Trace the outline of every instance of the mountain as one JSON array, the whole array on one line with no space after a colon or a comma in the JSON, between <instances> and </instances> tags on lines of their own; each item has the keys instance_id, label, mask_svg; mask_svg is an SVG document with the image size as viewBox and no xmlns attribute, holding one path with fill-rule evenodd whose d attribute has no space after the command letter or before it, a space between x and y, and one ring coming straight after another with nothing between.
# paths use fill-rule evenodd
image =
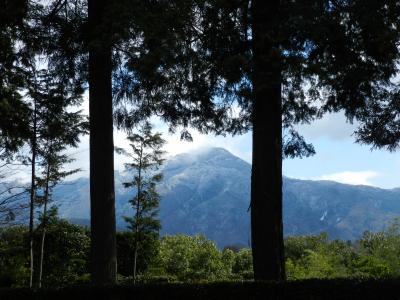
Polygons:
<instances>
[{"instance_id":1,"label":"mountain","mask_svg":"<svg viewBox=\"0 0 400 300\"><path fill-rule=\"evenodd\" d=\"M213 240L221 247L232 244L249 245L250 227L248 208L250 196L250 181L251 165L221 148L211 148L178 155L168 160L163 167L164 180L158 189L162 197L160 205L160 217L162 225L162 234L174 234L178 233L193 234L201 233ZM376 231L383 230L400 212L400 189L387 190L366 186L347 185L329 181L312 181L284 178L283 184L284 202L284 235L316 234L325 231L332 238L338 238L346 240L353 240L359 238L365 230ZM59 215L80 224L88 224L89 212L89 184L87 178L82 178L57 187L54 197L60 200ZM134 214L128 202L133 192L123 188L122 182L126 181L128 175L116 172L116 203L117 225L120 229L126 226L122 216Z\"/></svg>"}]
</instances>

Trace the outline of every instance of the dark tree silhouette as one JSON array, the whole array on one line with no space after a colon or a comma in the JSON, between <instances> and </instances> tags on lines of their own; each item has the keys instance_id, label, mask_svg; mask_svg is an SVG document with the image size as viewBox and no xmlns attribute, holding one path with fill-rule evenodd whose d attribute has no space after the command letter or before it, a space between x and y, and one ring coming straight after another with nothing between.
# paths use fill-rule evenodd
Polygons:
<instances>
[{"instance_id":1,"label":"dark tree silhouette","mask_svg":"<svg viewBox=\"0 0 400 300\"><path fill-rule=\"evenodd\" d=\"M111 82L112 66L112 47L125 33L130 31L131 18L124 17L126 13L131 17L130 10L127 6L133 7L134 3L130 1L120 1L116 2L92 0L64 1L31 1L30 12L32 28L36 35L36 39L30 39L30 47L45 56L47 61L47 68L52 71L58 80L68 83L75 88L75 93L83 93L86 83L89 82L90 138L91 223L92 244L91 259L92 281L97 284L113 283L116 279L115 217L114 206L113 125Z\"/></svg>"},{"instance_id":2,"label":"dark tree silhouette","mask_svg":"<svg viewBox=\"0 0 400 300\"><path fill-rule=\"evenodd\" d=\"M29 132L27 124L28 114L28 108L23 101L20 91L26 86L24 70L20 66L19 61L23 58L23 54L15 45L20 40L23 29L23 23L27 16L28 1L24 0L9 1L3 0L0 3L1 10L0 11L0 159L9 159L12 155L29 137Z\"/></svg>"},{"instance_id":3,"label":"dark tree silhouette","mask_svg":"<svg viewBox=\"0 0 400 300\"><path fill-rule=\"evenodd\" d=\"M60 153L68 147L77 147L80 135L85 133L87 125L79 111L77 112L67 112L72 105L79 105L82 99L80 93L75 93L74 89L70 90L71 87L63 81L58 81L56 76L50 72L41 68L32 62L30 68L27 69L28 92L24 100L31 105L31 116L29 124L31 129L31 136L29 144L30 152L29 162L31 170L29 228L30 238L30 264L31 268L30 287L34 284L34 220L34 210L37 205L44 204L44 215L46 215L47 205L51 192L52 186L69 174L60 171L62 164L68 163L68 159ZM44 178L40 178L37 173L38 166L44 168ZM42 197L38 195L38 189L42 188L45 194ZM39 287L41 284L41 270L39 270L38 281ZM32 61L37 59L34 54ZM44 243L44 234L41 242ZM41 263L39 263L39 268L41 268ZM45 230L45 226L41 226Z\"/></svg>"},{"instance_id":4,"label":"dark tree silhouette","mask_svg":"<svg viewBox=\"0 0 400 300\"><path fill-rule=\"evenodd\" d=\"M64 166L74 160L65 155L65 151L69 148L78 146L80 136L87 133L88 124L80 111L74 112L69 111L71 104L76 104L80 102L80 95L69 94L65 95L65 89L53 81L53 76L45 73L42 77L40 96L41 101L46 107L42 107L41 116L38 129L38 141L37 146L38 166L41 170L41 174L36 176L35 180L38 191L36 195L36 201L42 206L41 240L39 259L38 288L42 286L43 265L45 237L46 236L48 204L53 201L52 192L55 186L68 176L73 174L79 171L79 169L67 170L63 170Z\"/></svg>"},{"instance_id":5,"label":"dark tree silhouette","mask_svg":"<svg viewBox=\"0 0 400 300\"><path fill-rule=\"evenodd\" d=\"M280 33L277 24L281 23L281 16L277 13L280 9L280 1L260 1L254 0L251 7L252 21L253 81L252 79L253 97L252 109L253 139L251 194L251 239L255 279L270 279L281 280L285 279L283 244L282 198L282 108L281 91L282 87L281 60L279 37Z\"/></svg>"},{"instance_id":6,"label":"dark tree silhouette","mask_svg":"<svg viewBox=\"0 0 400 300\"><path fill-rule=\"evenodd\" d=\"M23 48L25 28L24 24L28 16L28 1L0 1L2 8L0 15L0 71L1 69L0 81L0 151L2 158L7 160L25 141L29 140L31 144L36 140L32 138L35 134L34 130L31 135L29 124L29 106L23 102L23 97L20 90L28 88L26 76L26 54ZM31 276L30 285L32 288L33 268L33 217L34 171L32 171L32 177L30 210L31 262ZM33 166L35 162L35 151L32 151L32 156ZM34 120L34 129L36 127Z\"/></svg>"},{"instance_id":7,"label":"dark tree silhouette","mask_svg":"<svg viewBox=\"0 0 400 300\"><path fill-rule=\"evenodd\" d=\"M116 283L117 270L116 249L115 201L114 184L114 163L112 89L112 46L109 34L107 8L109 1L101 0L88 0L88 18L90 35L89 44L89 98L90 120L90 167L91 221L91 257L92 279L95 284Z\"/></svg>"},{"instance_id":8,"label":"dark tree silhouette","mask_svg":"<svg viewBox=\"0 0 400 300\"><path fill-rule=\"evenodd\" d=\"M400 91L399 87L400 82L393 79L391 82L390 92L388 92L387 96L381 99L370 102L363 112L362 116L359 119L359 126L355 133L356 133L356 139L358 143L371 145L373 149L380 148L389 150L391 152L398 150L400 145L400 101L399 103L400 95Z\"/></svg>"}]
</instances>

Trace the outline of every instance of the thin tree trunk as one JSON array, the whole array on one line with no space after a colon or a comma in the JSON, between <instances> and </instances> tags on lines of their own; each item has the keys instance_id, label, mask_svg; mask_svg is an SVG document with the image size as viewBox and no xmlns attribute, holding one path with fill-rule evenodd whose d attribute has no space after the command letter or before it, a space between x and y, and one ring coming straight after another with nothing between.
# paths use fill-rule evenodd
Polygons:
<instances>
[{"instance_id":1,"label":"thin tree trunk","mask_svg":"<svg viewBox=\"0 0 400 300\"><path fill-rule=\"evenodd\" d=\"M138 231L139 233L138 227L138 223L137 225L138 219L138 214L139 206L137 203L136 210L136 219L135 230L135 234L134 253L134 257L133 276L133 283L136 284L137 270L137 266L138 248Z\"/></svg>"},{"instance_id":2,"label":"thin tree trunk","mask_svg":"<svg viewBox=\"0 0 400 300\"><path fill-rule=\"evenodd\" d=\"M254 92L253 115L253 148L251 194L251 214L252 246L254 273L255 280L285 280L282 213L282 114L281 91L281 61L279 44L277 40L279 33L279 0L266 1L262 0L252 0L252 7L253 25L252 29L253 41L253 86Z\"/></svg>"},{"instance_id":3,"label":"thin tree trunk","mask_svg":"<svg viewBox=\"0 0 400 300\"><path fill-rule=\"evenodd\" d=\"M135 233L134 254L134 262L133 277L133 281L134 285L136 283L137 269L138 246L139 244L138 237L139 239L139 223L138 223L140 215L140 208L141 192L142 180L141 175L142 167L143 147L143 145L141 145L140 157L139 159L138 180L137 200L136 207L136 212L135 229Z\"/></svg>"},{"instance_id":4,"label":"thin tree trunk","mask_svg":"<svg viewBox=\"0 0 400 300\"><path fill-rule=\"evenodd\" d=\"M116 252L115 198L114 187L114 156L113 133L113 119L111 79L112 71L112 55L110 42L106 33L109 27L104 25L106 6L109 2L105 0L88 0L89 26L90 30L89 51L89 99L90 121L90 192L91 214L91 268L92 282L99 285L115 283L117 271Z\"/></svg>"},{"instance_id":5,"label":"thin tree trunk","mask_svg":"<svg viewBox=\"0 0 400 300\"><path fill-rule=\"evenodd\" d=\"M35 180L36 174L35 176L36 165L37 131L37 113L36 102L34 99L33 134L31 144L31 153L32 151L31 160L31 176L30 199L30 204L29 227L30 251L30 283L29 285L31 289L33 287L34 265L34 255L33 251L34 239L33 235L34 219L34 207L36 188Z\"/></svg>"},{"instance_id":6,"label":"thin tree trunk","mask_svg":"<svg viewBox=\"0 0 400 300\"><path fill-rule=\"evenodd\" d=\"M46 232L47 220L47 208L49 193L49 186L50 166L48 162L47 166L46 175L46 183L44 197L43 218L42 229L41 244L40 253L39 274L38 287L41 288L42 286L43 264L44 254L44 248Z\"/></svg>"}]
</instances>

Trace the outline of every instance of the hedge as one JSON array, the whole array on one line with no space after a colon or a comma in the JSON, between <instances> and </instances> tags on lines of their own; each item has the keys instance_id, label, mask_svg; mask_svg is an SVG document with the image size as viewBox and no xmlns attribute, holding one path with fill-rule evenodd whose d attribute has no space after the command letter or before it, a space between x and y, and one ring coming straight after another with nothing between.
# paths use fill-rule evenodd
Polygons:
<instances>
[{"instance_id":1,"label":"hedge","mask_svg":"<svg viewBox=\"0 0 400 300\"><path fill-rule=\"evenodd\" d=\"M0 289L0 300L6 300L75 300L97 300L104 299L108 300L163 299L187 299L191 300L202 299L265 299L282 300L287 299L306 300L333 299L337 300L346 299L400 299L400 280L344 280L314 280L292 281L282 283L270 282L227 282L203 284L146 284L134 286L125 285L105 286L74 286L57 289L41 289L37 290L10 288Z\"/></svg>"}]
</instances>

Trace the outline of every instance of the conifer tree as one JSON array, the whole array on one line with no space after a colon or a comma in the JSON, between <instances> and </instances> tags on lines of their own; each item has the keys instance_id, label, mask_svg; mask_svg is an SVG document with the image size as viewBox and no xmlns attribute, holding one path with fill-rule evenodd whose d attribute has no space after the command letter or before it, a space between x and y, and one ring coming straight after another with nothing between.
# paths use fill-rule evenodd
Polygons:
<instances>
[{"instance_id":1,"label":"conifer tree","mask_svg":"<svg viewBox=\"0 0 400 300\"><path fill-rule=\"evenodd\" d=\"M24 48L25 42L26 23L29 16L29 5L28 1L1 1L0 22L0 71L1 69L0 81L0 152L3 159L9 160L13 153L27 141L32 145L35 143L35 129L29 130L36 127L36 110L35 102L33 102L33 126L29 126L31 118L30 117L29 104L24 101L21 90L30 88L27 77L28 74L32 75L27 69L27 57L32 53ZM33 271L33 232L34 172L32 167L32 175L30 194L30 219L31 267L30 287L32 287ZM33 166L35 162L35 151L32 151L32 158Z\"/></svg>"},{"instance_id":2,"label":"conifer tree","mask_svg":"<svg viewBox=\"0 0 400 300\"><path fill-rule=\"evenodd\" d=\"M115 283L116 277L115 210L113 150L113 103L111 86L112 80L112 69L119 65L112 62L113 52L126 38L140 38L143 30L137 26L136 19L143 20L155 12L158 6L157 2L149 1L114 1L94 0L60 1L55 0L46 2L35 1L36 14L33 18L37 27L42 34L36 41L47 41L35 45L45 54L49 61L49 66L62 80L71 80L78 88L83 83L89 82L90 140L91 223L92 245L91 257L92 272L92 281L97 284ZM139 25L149 27L147 22Z\"/></svg>"},{"instance_id":3,"label":"conifer tree","mask_svg":"<svg viewBox=\"0 0 400 300\"><path fill-rule=\"evenodd\" d=\"M355 133L357 142L364 144L371 145L373 149L380 148L393 152L399 149L400 143L400 135L399 96L400 96L399 91L400 82L396 82L394 78L391 83L391 92L384 98L368 103L359 120L359 126Z\"/></svg>"},{"instance_id":4,"label":"conifer tree","mask_svg":"<svg viewBox=\"0 0 400 300\"><path fill-rule=\"evenodd\" d=\"M48 219L48 205L54 201L52 192L55 186L68 176L80 171L78 169L66 171L61 170L64 165L73 161L65 155L59 153L66 145L57 145L54 143L50 142L43 151L44 151L42 160L39 164L42 169L42 177L36 178L39 191L36 197L37 199L38 205L42 206L41 217L41 223L39 226L41 230L40 252L38 256L39 257L38 268L38 281L37 285L40 289L42 287L43 269L43 264L45 252L44 253L45 245L45 241Z\"/></svg>"},{"instance_id":5,"label":"conifer tree","mask_svg":"<svg viewBox=\"0 0 400 300\"><path fill-rule=\"evenodd\" d=\"M38 1L29 1L27 21L23 31L23 48L29 64L35 54L40 54L45 61L45 67L60 84L67 86L73 94L82 96L87 83L89 83L90 113L91 176L92 242L92 280L99 284L114 282L116 281L115 228L114 197L112 124L111 73L111 60L110 25L107 13L109 4L107 1L82 0L74 1ZM34 195L35 188L32 183L31 194Z\"/></svg>"},{"instance_id":6,"label":"conifer tree","mask_svg":"<svg viewBox=\"0 0 400 300\"><path fill-rule=\"evenodd\" d=\"M91 261L92 281L97 284L115 283L116 278L115 211L113 148L113 119L111 86L112 72L112 49L115 44L126 32L131 32L132 26L125 26L132 23L131 9L141 2L125 1L83 0L70 1L29 1L30 20L27 32L28 36L33 32L36 37L29 39L31 49L44 55L48 62L47 66L56 78L75 87L77 91L81 92L88 82L89 90L90 138L91 225L92 242Z\"/></svg>"},{"instance_id":7,"label":"conifer tree","mask_svg":"<svg viewBox=\"0 0 400 300\"><path fill-rule=\"evenodd\" d=\"M66 164L74 161L65 154L68 147L77 147L80 135L85 134L87 125L79 111L77 112L67 112L68 102L62 97L57 100L57 95L47 94L47 101L53 105L52 110L45 115L46 119L44 128L42 128L40 138L40 144L37 150L39 161L38 166L41 170L41 176L36 176L36 184L40 194L36 195L38 204L42 206L41 221L41 241L39 257L39 261L38 288L42 286L44 252L47 221L48 204L53 201L52 192L55 186L64 180L63 179L79 171L79 169L67 170L63 170Z\"/></svg>"},{"instance_id":8,"label":"conifer tree","mask_svg":"<svg viewBox=\"0 0 400 300\"><path fill-rule=\"evenodd\" d=\"M162 180L162 173L157 172L164 161L162 148L165 142L162 138L160 133L152 133L152 127L150 123L146 122L139 128L138 133L129 135L128 138L132 152L128 152L120 148L116 148L116 151L129 157L131 162L125 164L126 170L131 173L133 171L135 174L132 181L124 183L125 188L134 188L136 192L135 196L129 201L133 208L134 212L134 217L125 217L125 221L129 223L129 227L134 233L133 281L136 282L137 274L137 266L139 251L142 247L142 243L149 242L149 240L154 242L158 237L159 231L161 227L160 221L157 219L160 197L156 189L156 185Z\"/></svg>"},{"instance_id":9,"label":"conifer tree","mask_svg":"<svg viewBox=\"0 0 400 300\"><path fill-rule=\"evenodd\" d=\"M52 186L58 183L62 178L68 176L69 172L61 172L60 168L69 161L62 152L68 147L77 147L78 145L80 136L86 132L87 125L80 111L76 112L69 112L68 109L75 105L79 105L82 100L81 93L63 82L58 81L56 77L46 69L42 69L32 63L30 68L29 87L26 101L30 102L31 108L31 137L29 145L31 155L29 161L31 173L29 227L30 237L30 264L31 268L30 283L30 287L33 287L35 275L34 266L39 264L34 264L34 238L33 234L34 228L34 211L36 206L42 203L46 212ZM37 174L37 170L38 166L42 167L44 178L40 178ZM44 195L39 198L38 191L39 187L43 189ZM38 284L41 285L41 275L39 269ZM44 234L42 241L44 244ZM44 211L44 220L46 220L45 215ZM45 226L41 227L45 230Z\"/></svg>"}]
</instances>

